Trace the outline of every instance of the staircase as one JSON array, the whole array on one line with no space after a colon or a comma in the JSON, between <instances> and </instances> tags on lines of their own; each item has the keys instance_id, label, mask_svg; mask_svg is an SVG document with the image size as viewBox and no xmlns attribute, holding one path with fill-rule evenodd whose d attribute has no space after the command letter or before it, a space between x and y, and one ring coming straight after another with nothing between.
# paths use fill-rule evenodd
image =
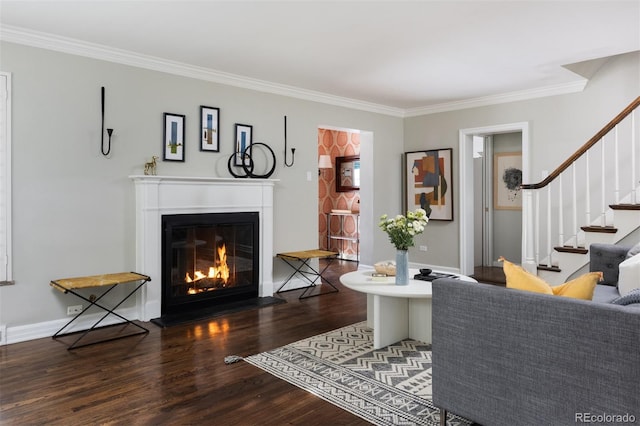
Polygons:
<instances>
[{"instance_id":1,"label":"staircase","mask_svg":"<svg viewBox=\"0 0 640 426\"><path fill-rule=\"evenodd\" d=\"M640 124L636 119L636 110L640 105L640 97L638 97L569 158L539 183L522 185L524 222L527 226L523 231L525 253L522 266L552 284L560 284L587 264L589 259L588 250L591 243L617 243L640 228Z\"/></svg>"}]
</instances>

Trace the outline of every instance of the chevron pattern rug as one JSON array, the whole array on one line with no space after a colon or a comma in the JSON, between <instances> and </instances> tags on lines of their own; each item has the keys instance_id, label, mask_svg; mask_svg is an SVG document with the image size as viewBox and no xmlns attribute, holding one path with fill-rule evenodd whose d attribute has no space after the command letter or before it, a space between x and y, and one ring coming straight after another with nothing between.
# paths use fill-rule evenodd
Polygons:
<instances>
[{"instance_id":1,"label":"chevron pattern rug","mask_svg":"<svg viewBox=\"0 0 640 426\"><path fill-rule=\"evenodd\" d=\"M372 331L362 322L303 340L266 352L244 358L247 362L320 397L376 425L439 425L439 411L431 402L431 355L430 346L414 340L405 340L378 350L373 350ZM471 424L467 420L449 414L447 424L453 426Z\"/></svg>"}]
</instances>

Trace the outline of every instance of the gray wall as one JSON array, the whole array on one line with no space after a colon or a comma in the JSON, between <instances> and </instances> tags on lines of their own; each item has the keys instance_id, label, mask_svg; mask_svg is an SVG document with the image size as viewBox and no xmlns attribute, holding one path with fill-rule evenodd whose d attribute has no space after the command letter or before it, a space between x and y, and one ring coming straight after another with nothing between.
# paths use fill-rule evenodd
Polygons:
<instances>
[{"instance_id":1,"label":"gray wall","mask_svg":"<svg viewBox=\"0 0 640 426\"><path fill-rule=\"evenodd\" d=\"M430 222L425 232L418 239L416 245L431 243L427 252L411 251L410 258L415 262L459 268L459 212L460 188L456 180L459 168L459 130L465 129L523 122L528 122L530 127L530 158L522 161L529 161L531 176L540 177L542 170L553 170L572 154L640 94L640 54L636 52L612 58L598 70L582 92L461 110L407 118L404 122L405 151L453 147L454 151L454 222Z\"/></svg>"},{"instance_id":2,"label":"gray wall","mask_svg":"<svg viewBox=\"0 0 640 426\"><path fill-rule=\"evenodd\" d=\"M520 263L522 248L522 210L501 210L493 209L493 243L494 263L500 255L516 263ZM493 135L493 141L494 155L501 152L522 152L522 136L519 131L518 133L506 133Z\"/></svg>"},{"instance_id":3,"label":"gray wall","mask_svg":"<svg viewBox=\"0 0 640 426\"><path fill-rule=\"evenodd\" d=\"M158 175L230 177L226 164L233 147L233 126L236 122L254 125L254 140L269 143L278 157L279 166L272 178L279 179L274 192L274 253L317 247L317 128L322 125L364 130L372 134L372 146L365 149L372 161L363 165L363 177L369 177L364 193L371 194L362 200L362 210L377 218L384 212L398 213L400 203L400 171L390 159L399 159L403 150L402 118L388 116L238 88L87 58L2 42L1 71L12 72L13 94L12 124L13 172L13 266L15 285L0 287L0 323L12 327L66 318L66 306L82 302L53 290L48 285L52 279L131 270L135 270L135 241L134 186L128 176L142 173L143 164L153 155L162 156L162 113L169 112L186 115L186 162L158 162ZM220 153L200 152L198 147L199 105L220 107ZM110 159L100 154L100 86L106 86L106 127L115 128ZM365 264L391 255L385 236L369 223L369 229L363 229L373 247ZM288 116L288 146L296 148L295 165L289 169L283 166L283 118ZM286 273L280 261L274 259L275 281ZM314 181L306 181L307 171L311 171ZM388 171L374 176L373 169Z\"/></svg>"}]
</instances>

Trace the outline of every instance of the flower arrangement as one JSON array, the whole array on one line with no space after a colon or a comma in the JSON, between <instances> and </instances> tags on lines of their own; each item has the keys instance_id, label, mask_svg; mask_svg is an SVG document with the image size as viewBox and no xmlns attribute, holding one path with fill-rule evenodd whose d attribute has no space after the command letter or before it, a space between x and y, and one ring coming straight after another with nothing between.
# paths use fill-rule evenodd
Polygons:
<instances>
[{"instance_id":1,"label":"flower arrangement","mask_svg":"<svg viewBox=\"0 0 640 426\"><path fill-rule=\"evenodd\" d=\"M414 246L414 236L423 232L429 220L424 209L419 208L414 211L407 212L406 216L402 215L398 215L394 218L390 218L385 214L380 217L379 227L388 234L390 240L397 250L406 250L410 247Z\"/></svg>"}]
</instances>

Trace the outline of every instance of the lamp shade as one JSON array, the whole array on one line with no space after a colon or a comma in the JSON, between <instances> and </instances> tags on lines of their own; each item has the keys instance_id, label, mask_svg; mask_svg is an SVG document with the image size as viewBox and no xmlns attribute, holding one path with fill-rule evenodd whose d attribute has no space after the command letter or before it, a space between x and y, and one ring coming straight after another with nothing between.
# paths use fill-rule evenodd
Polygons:
<instances>
[{"instance_id":1,"label":"lamp shade","mask_svg":"<svg viewBox=\"0 0 640 426\"><path fill-rule=\"evenodd\" d=\"M328 155L320 155L318 164L318 168L321 169L328 169L332 168L331 157Z\"/></svg>"}]
</instances>

